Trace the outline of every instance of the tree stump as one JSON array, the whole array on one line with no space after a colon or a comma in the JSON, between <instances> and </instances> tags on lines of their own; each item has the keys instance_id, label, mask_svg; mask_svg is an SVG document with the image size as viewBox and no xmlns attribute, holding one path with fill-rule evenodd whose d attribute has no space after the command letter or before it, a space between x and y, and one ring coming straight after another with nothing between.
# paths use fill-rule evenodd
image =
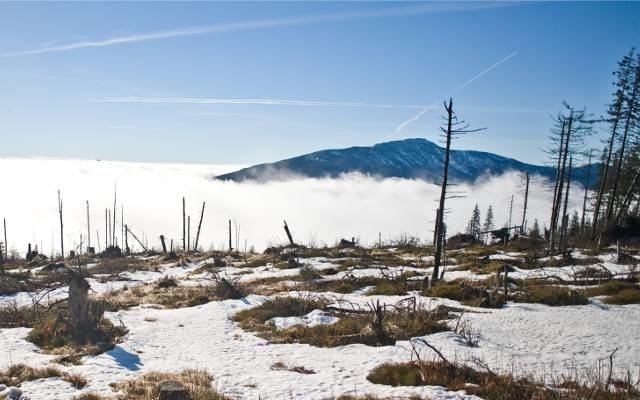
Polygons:
<instances>
[{"instance_id":1,"label":"tree stump","mask_svg":"<svg viewBox=\"0 0 640 400\"><path fill-rule=\"evenodd\" d=\"M159 392L157 400L188 400L188 395L187 390L183 384L177 381L173 381L164 381L159 384Z\"/></svg>"}]
</instances>

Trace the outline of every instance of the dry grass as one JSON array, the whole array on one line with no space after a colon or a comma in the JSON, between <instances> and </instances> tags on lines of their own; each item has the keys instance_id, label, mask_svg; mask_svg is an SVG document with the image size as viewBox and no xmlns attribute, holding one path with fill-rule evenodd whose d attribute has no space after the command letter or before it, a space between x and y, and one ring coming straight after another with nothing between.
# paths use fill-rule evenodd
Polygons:
<instances>
[{"instance_id":1,"label":"dry grass","mask_svg":"<svg viewBox=\"0 0 640 400\"><path fill-rule=\"evenodd\" d=\"M563 379L556 387L564 390L558 390L530 377L516 377L512 375L495 373L485 368L481 371L466 365L441 361L429 361L431 362L386 363L379 365L368 374L367 379L374 383L395 386L420 386L424 385L443 386L452 391L463 390L487 400L518 400L525 399L548 400L626 400L637 399L640 394L637 389L630 385L623 387L596 380L583 383L577 383L569 379Z\"/></svg>"},{"instance_id":2,"label":"dry grass","mask_svg":"<svg viewBox=\"0 0 640 400\"><path fill-rule=\"evenodd\" d=\"M382 321L376 316L373 308L351 309L326 309L327 303L321 299L284 297L269 300L259 306L239 312L233 318L243 329L256 332L262 337L274 343L303 343L318 347L334 347L357 343L373 346L392 345L398 340L405 340L411 337L422 336L449 329L444 321L449 314L441 309L431 311L414 305L390 307L382 312ZM336 323L311 326L297 325L280 331L266 321L272 318L279 317L302 316L316 309L324 310L339 318Z\"/></svg>"},{"instance_id":3,"label":"dry grass","mask_svg":"<svg viewBox=\"0 0 640 400\"><path fill-rule=\"evenodd\" d=\"M213 387L213 377L207 372L203 370L186 369L181 372L176 373L160 372L150 372L146 373L137 379L116 383L112 385L119 393L116 399L125 400L153 400L157 399L159 392L159 384L164 381L176 381L182 383L188 391L189 400L228 400L227 397L217 392Z\"/></svg>"},{"instance_id":4,"label":"dry grass","mask_svg":"<svg viewBox=\"0 0 640 400\"><path fill-rule=\"evenodd\" d=\"M24 364L15 364L3 371L0 371L0 382L8 386L17 386L24 382L36 380L44 378L59 378L72 384L77 389L83 388L87 383L86 379L80 375L74 374L70 374L60 371L58 368L52 367L37 368L28 366Z\"/></svg>"},{"instance_id":5,"label":"dry grass","mask_svg":"<svg viewBox=\"0 0 640 400\"><path fill-rule=\"evenodd\" d=\"M540 285L525 285L509 298L516 302L529 303L538 303L550 306L563 306L584 305L589 303L588 297L581 291L575 290L560 286Z\"/></svg>"},{"instance_id":6,"label":"dry grass","mask_svg":"<svg viewBox=\"0 0 640 400\"><path fill-rule=\"evenodd\" d=\"M177 308L190 307L204 304L217 299L213 292L213 288L209 286L187 286L173 285L166 283L161 284L149 284L127 287L121 290L106 293L99 297L104 302L106 311L112 311L125 310L143 304L154 304L169 308ZM169 277L167 281L163 280L160 282L171 282Z\"/></svg>"},{"instance_id":7,"label":"dry grass","mask_svg":"<svg viewBox=\"0 0 640 400\"><path fill-rule=\"evenodd\" d=\"M442 281L438 282L431 287L424 290L422 294L426 296L445 298L458 301L465 305L486 308L500 308L504 306L505 302L503 294L493 288L491 284L487 281L477 281L456 280L449 282Z\"/></svg>"}]
</instances>

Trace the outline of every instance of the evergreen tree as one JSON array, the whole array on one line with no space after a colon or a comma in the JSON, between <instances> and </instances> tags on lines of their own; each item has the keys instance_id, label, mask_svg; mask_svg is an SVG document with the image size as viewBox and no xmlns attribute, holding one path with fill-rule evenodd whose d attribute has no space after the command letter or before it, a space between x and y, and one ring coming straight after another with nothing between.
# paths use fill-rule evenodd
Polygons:
<instances>
[{"instance_id":1,"label":"evergreen tree","mask_svg":"<svg viewBox=\"0 0 640 400\"><path fill-rule=\"evenodd\" d=\"M494 229L494 219L492 205L489 205L485 218L485 220L483 226L483 231L490 231ZM489 238L489 234L485 234L485 241L486 243L488 236Z\"/></svg>"},{"instance_id":2,"label":"evergreen tree","mask_svg":"<svg viewBox=\"0 0 640 400\"><path fill-rule=\"evenodd\" d=\"M534 239L539 239L542 237L541 234L539 224L537 218L533 220L535 221L534 222L533 225L529 232L529 236Z\"/></svg>"},{"instance_id":3,"label":"evergreen tree","mask_svg":"<svg viewBox=\"0 0 640 400\"><path fill-rule=\"evenodd\" d=\"M576 209L572 215L569 225L569 229L568 232L570 237L574 238L579 236L580 232L580 218L577 210Z\"/></svg>"},{"instance_id":4,"label":"evergreen tree","mask_svg":"<svg viewBox=\"0 0 640 400\"><path fill-rule=\"evenodd\" d=\"M476 236L480 233L481 229L481 217L479 207L476 203L472 213L472 215L467 226L467 234Z\"/></svg>"}]
</instances>

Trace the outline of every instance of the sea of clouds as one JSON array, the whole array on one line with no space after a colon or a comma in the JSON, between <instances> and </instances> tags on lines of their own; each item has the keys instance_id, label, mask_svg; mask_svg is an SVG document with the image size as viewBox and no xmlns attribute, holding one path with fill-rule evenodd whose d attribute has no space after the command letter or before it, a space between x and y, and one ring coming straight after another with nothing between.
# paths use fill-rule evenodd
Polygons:
<instances>
[{"instance_id":1,"label":"sea of clouds","mask_svg":"<svg viewBox=\"0 0 640 400\"><path fill-rule=\"evenodd\" d=\"M222 249L228 246L228 220L232 219L234 242L238 225L240 250L254 245L257 251L286 241L282 220L287 221L297 242L318 245L331 245L341 238L355 238L365 245L377 244L379 233L384 241L404 235L418 236L422 241L431 241L440 186L418 180L396 179L378 179L353 173L336 179L298 179L266 183L244 183L224 182L211 179L215 175L236 170L241 166L219 165L142 163L88 160L29 158L0 158L3 191L0 197L0 217L6 218L9 247L24 253L28 242L37 245L44 254L59 251L59 217L57 211L57 190L61 191L63 203L65 251L79 246L81 233L86 244L86 199L90 204L91 232L92 245L97 246L97 229L103 248L105 231L104 209L113 207L114 185L117 189L117 232L120 237L121 205L124 209L124 220L136 235L158 249L160 233L178 245L182 237L182 196L186 198L187 214L191 216L191 231L194 239L203 200L206 204L199 247ZM509 205L513 194L513 224L519 224L522 218L524 187L521 175L514 172L497 177L485 178L473 184L451 186L452 195L460 196L447 201L448 235L464 231L475 203L480 206L483 218L489 205L493 206L496 227L504 225L509 217ZM527 218L530 227L536 217L542 227L548 222L551 198L548 182L539 177L532 177ZM570 196L569 210L582 209L583 188L574 187Z\"/></svg>"}]
</instances>

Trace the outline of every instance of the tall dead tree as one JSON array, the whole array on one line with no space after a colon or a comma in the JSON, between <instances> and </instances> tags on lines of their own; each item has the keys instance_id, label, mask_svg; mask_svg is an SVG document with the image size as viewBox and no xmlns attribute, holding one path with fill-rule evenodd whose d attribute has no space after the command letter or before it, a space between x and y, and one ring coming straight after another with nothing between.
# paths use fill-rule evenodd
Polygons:
<instances>
[{"instance_id":1,"label":"tall dead tree","mask_svg":"<svg viewBox=\"0 0 640 400\"><path fill-rule=\"evenodd\" d=\"M195 252L196 251L198 250L198 246L201 229L203 219L205 208L205 202L203 202L202 207L201 214L198 226L195 243L194 248Z\"/></svg>"},{"instance_id":2,"label":"tall dead tree","mask_svg":"<svg viewBox=\"0 0 640 400\"><path fill-rule=\"evenodd\" d=\"M112 245L115 245L116 241L116 231L117 233L116 226L116 214L117 206L116 208L117 202L117 191L115 183L114 186L114 193L113 214L113 218L112 237L111 235L112 239L111 238Z\"/></svg>"},{"instance_id":3,"label":"tall dead tree","mask_svg":"<svg viewBox=\"0 0 640 400\"><path fill-rule=\"evenodd\" d=\"M61 253L61 257L64 261L64 244L63 223L63 203L61 197L60 190L58 190L58 208L60 223L60 239Z\"/></svg>"},{"instance_id":4,"label":"tall dead tree","mask_svg":"<svg viewBox=\"0 0 640 400\"><path fill-rule=\"evenodd\" d=\"M631 86L631 92L628 98L625 99L624 116L625 120L625 124L622 135L619 152L617 156L618 161L613 179L611 192L609 199L607 210L607 221L610 223L616 212L615 208L618 201L618 191L622 168L625 158L625 152L627 145L630 131L637 122L638 94L640 83L640 64L635 67L635 77Z\"/></svg>"},{"instance_id":5,"label":"tall dead tree","mask_svg":"<svg viewBox=\"0 0 640 400\"><path fill-rule=\"evenodd\" d=\"M229 219L228 222L228 239L229 245L228 243L229 249L229 254L231 254L233 250L232 239L232 232L231 223L231 219Z\"/></svg>"},{"instance_id":6,"label":"tall dead tree","mask_svg":"<svg viewBox=\"0 0 640 400\"><path fill-rule=\"evenodd\" d=\"M569 178L567 171L568 161L577 155L581 154L584 143L584 138L591 133L591 125L593 121L588 120L585 109L577 110L572 107L565 102L563 102L564 111L560 112L554 120L556 129L552 129L552 133L560 136L560 144L558 148L550 151L553 157L557 157L559 167L556 175L557 179L554 189L554 200L552 208L549 234L549 246L551 250L555 250L562 235L563 219L564 216L562 212L563 206L568 200L566 197L567 191L565 187ZM552 135L552 140L556 140Z\"/></svg>"},{"instance_id":7,"label":"tall dead tree","mask_svg":"<svg viewBox=\"0 0 640 400\"><path fill-rule=\"evenodd\" d=\"M588 155L587 174L585 182L585 188L583 200L582 214L580 224L580 235L584 235L584 230L585 222L587 207L588 194L590 185L590 180L592 160L592 150L590 150Z\"/></svg>"},{"instance_id":8,"label":"tall dead tree","mask_svg":"<svg viewBox=\"0 0 640 400\"><path fill-rule=\"evenodd\" d=\"M190 216L187 216L187 251L191 251L191 232L190 228L191 224L190 225L191 219L190 221Z\"/></svg>"},{"instance_id":9,"label":"tall dead tree","mask_svg":"<svg viewBox=\"0 0 640 400\"><path fill-rule=\"evenodd\" d=\"M560 238L558 242L558 248L560 251L562 245L566 239L568 226L568 221L569 223L567 212L569 195L570 191L571 180L572 162L574 157L570 156L569 161L567 178L566 190L564 198L564 205L562 215L562 222L561 229Z\"/></svg>"},{"instance_id":10,"label":"tall dead tree","mask_svg":"<svg viewBox=\"0 0 640 400\"><path fill-rule=\"evenodd\" d=\"M609 107L607 111L611 125L611 133L607 143L607 149L603 164L601 168L599 189L597 193L593 214L592 229L591 235L594 239L599 228L599 218L602 205L609 181L609 171L612 158L613 148L616 141L618 126L623 116L623 107L630 77L629 56L622 59L619 63L619 69L616 71L617 81L615 82L616 88L614 95L615 100Z\"/></svg>"},{"instance_id":11,"label":"tall dead tree","mask_svg":"<svg viewBox=\"0 0 640 400\"><path fill-rule=\"evenodd\" d=\"M108 247L108 235L109 237L108 230L108 222L109 220L108 215L108 211L106 207L105 210L105 252Z\"/></svg>"},{"instance_id":12,"label":"tall dead tree","mask_svg":"<svg viewBox=\"0 0 640 400\"><path fill-rule=\"evenodd\" d=\"M436 249L434 259L434 267L432 275L432 283L439 279L441 260L443 249L445 201L447 197L448 173L450 158L451 140L456 136L481 130L482 129L469 129L469 125L463 121L458 121L453 109L453 103L450 97L448 104L444 101L445 114L444 118L445 122L445 126L440 128L445 138L445 151L443 165L443 175L435 229L436 235Z\"/></svg>"},{"instance_id":13,"label":"tall dead tree","mask_svg":"<svg viewBox=\"0 0 640 400\"><path fill-rule=\"evenodd\" d=\"M528 202L529 187L530 181L530 173L526 171L525 178L525 191L524 200L523 213L521 227L521 233L524 233L526 219L526 215Z\"/></svg>"},{"instance_id":14,"label":"tall dead tree","mask_svg":"<svg viewBox=\"0 0 640 400\"><path fill-rule=\"evenodd\" d=\"M91 243L90 224L90 217L89 206L89 202L90 201L86 200L86 209L87 229L87 250L88 252L88 248L91 247Z\"/></svg>"},{"instance_id":15,"label":"tall dead tree","mask_svg":"<svg viewBox=\"0 0 640 400\"><path fill-rule=\"evenodd\" d=\"M183 251L186 251L186 208L185 197L183 197L182 200L182 222L183 232L182 239Z\"/></svg>"},{"instance_id":16,"label":"tall dead tree","mask_svg":"<svg viewBox=\"0 0 640 400\"><path fill-rule=\"evenodd\" d=\"M4 235L5 253L5 258L9 259L8 258L8 246L7 235L7 231L6 218L3 218Z\"/></svg>"}]
</instances>

